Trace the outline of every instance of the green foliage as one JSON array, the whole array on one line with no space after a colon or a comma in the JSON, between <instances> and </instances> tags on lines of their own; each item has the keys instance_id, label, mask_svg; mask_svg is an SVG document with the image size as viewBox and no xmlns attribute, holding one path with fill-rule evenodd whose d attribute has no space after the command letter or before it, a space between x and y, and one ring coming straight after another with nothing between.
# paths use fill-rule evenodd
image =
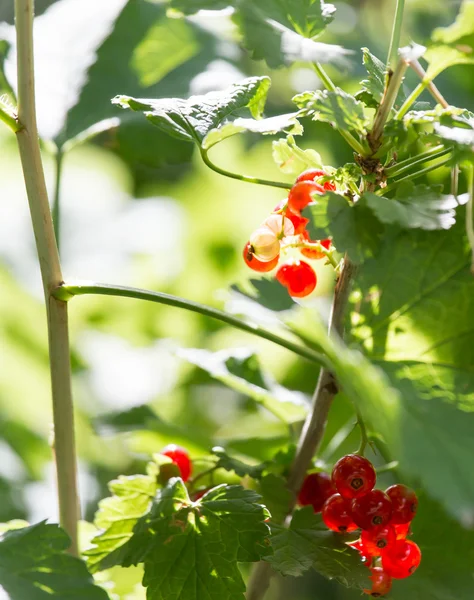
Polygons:
<instances>
[{"instance_id":1,"label":"green foliage","mask_svg":"<svg viewBox=\"0 0 474 600\"><path fill-rule=\"evenodd\" d=\"M371 108L377 108L381 101L385 90L386 74L386 65L370 52L369 48L362 48L363 56L363 63L368 75L367 79L360 82L361 87L361 91L356 94L356 99L360 100L367 106ZM400 89L396 100L393 106L398 107L403 103L404 95L402 89Z\"/></svg>"},{"instance_id":2,"label":"green foliage","mask_svg":"<svg viewBox=\"0 0 474 600\"><path fill-rule=\"evenodd\" d=\"M47 600L53 596L60 598L67 598L82 600L86 597L92 600L105 600L109 597L104 590L96 586L84 563L80 560L69 555L66 551L70 544L69 538L58 526L42 522L35 525L8 531L0 537L0 579L1 585L11 600Z\"/></svg>"},{"instance_id":3,"label":"green foliage","mask_svg":"<svg viewBox=\"0 0 474 600\"><path fill-rule=\"evenodd\" d=\"M286 139L280 139L273 142L273 159L283 173L294 175L298 175L308 168L322 168L322 159L318 152L310 148L304 150L298 147L292 135L288 135Z\"/></svg>"},{"instance_id":4,"label":"green foliage","mask_svg":"<svg viewBox=\"0 0 474 600\"><path fill-rule=\"evenodd\" d=\"M416 185L412 182L406 182L398 186L395 198L391 199L369 192L365 193L361 199L374 213L377 218L383 223L390 224L395 224L407 229L418 228L429 230L438 229L448 229L455 224L455 209L458 205L458 200L452 195L442 195L442 186L437 185L427 186L423 184Z\"/></svg>"},{"instance_id":5,"label":"green foliage","mask_svg":"<svg viewBox=\"0 0 474 600\"><path fill-rule=\"evenodd\" d=\"M318 90L314 92L305 92L294 97L293 100L301 110L303 115L312 117L313 120L326 122L338 129L344 131L354 131L362 135L366 134L369 121L365 115L363 105L353 97L340 89L333 92Z\"/></svg>"},{"instance_id":6,"label":"green foliage","mask_svg":"<svg viewBox=\"0 0 474 600\"><path fill-rule=\"evenodd\" d=\"M212 452L218 459L215 466L226 470L235 472L238 476L242 477L249 476L256 479L260 478L266 466L265 464L251 465L228 455L224 449L220 447L213 447Z\"/></svg>"},{"instance_id":7,"label":"green foliage","mask_svg":"<svg viewBox=\"0 0 474 600\"><path fill-rule=\"evenodd\" d=\"M283 287L273 279L265 278L259 279L251 279L249 283L251 287L249 291L241 286L236 285L230 286L233 292L247 298L252 302L256 302L265 308L277 312L284 311L294 307L294 302Z\"/></svg>"},{"instance_id":8,"label":"green foliage","mask_svg":"<svg viewBox=\"0 0 474 600\"><path fill-rule=\"evenodd\" d=\"M474 390L472 327L474 281L469 269L469 254L459 224L448 231L438 232L409 231L394 233L387 237L376 260L367 261L362 268L358 280L360 305L353 317L353 335L373 362L383 369L400 394L391 399L386 394L361 396L359 407L372 431L377 432L386 443L389 454L400 462L400 469L405 479L420 483L429 494L443 503L447 511L460 518L474 501L474 481L470 461L471 454L474 450L472 437Z\"/></svg>"},{"instance_id":9,"label":"green foliage","mask_svg":"<svg viewBox=\"0 0 474 600\"><path fill-rule=\"evenodd\" d=\"M347 252L355 263L361 263L368 257L373 256L378 252L384 228L366 202L360 201L351 205L346 198L333 192L317 197L314 204L303 212L312 219L308 229L312 239L325 239L333 236L334 243L340 252Z\"/></svg>"},{"instance_id":10,"label":"green foliage","mask_svg":"<svg viewBox=\"0 0 474 600\"><path fill-rule=\"evenodd\" d=\"M105 569L116 564L116 556L121 552L121 548L132 538L134 528L138 520L148 512L157 488L156 479L150 476L138 475L134 476L121 476L116 480L109 483L109 489L113 495L101 501L99 510L96 515L95 524L101 531L92 541L93 547L85 552L88 564L92 572Z\"/></svg>"},{"instance_id":11,"label":"green foliage","mask_svg":"<svg viewBox=\"0 0 474 600\"><path fill-rule=\"evenodd\" d=\"M126 96L118 96L113 100L114 104L139 112L143 112L150 122L169 134L180 139L196 143L200 146L206 147L206 137L211 134L211 143L224 139L227 135L214 131L221 126L226 126L230 117L247 107L254 119L261 118L271 80L267 77L252 77L221 92L212 92L203 96L195 96L187 100L175 98L156 100L141 100ZM283 126L288 126L287 120Z\"/></svg>"},{"instance_id":12,"label":"green foliage","mask_svg":"<svg viewBox=\"0 0 474 600\"><path fill-rule=\"evenodd\" d=\"M363 565L357 552L349 548L344 542L354 540L349 536L344 536L328 531L322 522L320 516L315 515L311 507L306 507L295 512L289 529L273 525L272 545L274 554L266 559L277 571L284 575L299 576L312 567L329 579L334 579L348 587L357 587L361 589L367 586L368 569Z\"/></svg>"},{"instance_id":13,"label":"green foliage","mask_svg":"<svg viewBox=\"0 0 474 600\"><path fill-rule=\"evenodd\" d=\"M269 529L265 522L269 512L259 503L260 497L256 492L237 486L217 486L194 504L189 498L186 488L180 479L171 479L166 488L159 490L148 514L137 524L133 536L124 548L120 558L120 564L127 566L144 561L145 573L143 583L147 588L148 597L157 600L167 600L172 597L189 600L202 600L215 597L225 600L243 600L245 588L237 563L258 561L261 557L269 553L268 541Z\"/></svg>"},{"instance_id":14,"label":"green foliage","mask_svg":"<svg viewBox=\"0 0 474 600\"><path fill-rule=\"evenodd\" d=\"M269 66L274 68L297 61L344 64L349 52L340 46L318 42L313 39L321 34L334 17L335 7L320 0L263 0L257 4L251 0L238 0L231 4L235 10L232 18L237 25L243 37L243 44L254 60L265 60ZM218 0L205 0L201 2L194 0L171 0L170 5L185 14L193 14L200 9L219 10L231 3Z\"/></svg>"},{"instance_id":15,"label":"green foliage","mask_svg":"<svg viewBox=\"0 0 474 600\"><path fill-rule=\"evenodd\" d=\"M229 387L251 398L284 422L289 423L300 421L304 419L309 405L309 399L302 394L298 392L288 390L274 382L267 373L262 372L257 358L255 354L245 349L212 353L202 349L181 349L178 355L207 372L214 378L220 381Z\"/></svg>"}]
</instances>

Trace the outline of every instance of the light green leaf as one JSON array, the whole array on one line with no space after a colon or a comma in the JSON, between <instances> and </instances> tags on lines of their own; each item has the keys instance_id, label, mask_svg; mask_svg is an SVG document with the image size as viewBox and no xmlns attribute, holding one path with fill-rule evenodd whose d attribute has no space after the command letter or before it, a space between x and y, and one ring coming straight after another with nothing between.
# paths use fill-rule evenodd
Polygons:
<instances>
[{"instance_id":1,"label":"light green leaf","mask_svg":"<svg viewBox=\"0 0 474 600\"><path fill-rule=\"evenodd\" d=\"M377 108L381 101L385 89L386 73L387 69L385 64L370 52L368 48L362 48L363 56L363 63L367 71L368 79L361 81L362 90L355 97L371 108ZM401 106L405 96L401 88L394 104L395 108Z\"/></svg>"},{"instance_id":2,"label":"light green leaf","mask_svg":"<svg viewBox=\"0 0 474 600\"><path fill-rule=\"evenodd\" d=\"M293 134L298 135L303 133L303 129L297 119L298 113L296 112L263 119L254 119L236 118L233 122L225 124L217 129L213 129L207 134L202 143L203 148L208 149L221 141L238 133L245 132L259 133L265 135L273 135L285 131Z\"/></svg>"},{"instance_id":3,"label":"light green leaf","mask_svg":"<svg viewBox=\"0 0 474 600\"><path fill-rule=\"evenodd\" d=\"M92 540L93 547L84 553L87 558L88 565L92 572L102 570L117 564L116 557L121 548L131 539L135 525L140 518L148 512L157 488L156 478L142 475L134 476L121 476L116 480L109 483L109 489L113 495L101 501L94 522L97 528L103 531Z\"/></svg>"},{"instance_id":4,"label":"light green leaf","mask_svg":"<svg viewBox=\"0 0 474 600\"><path fill-rule=\"evenodd\" d=\"M384 227L364 201L351 205L346 198L333 192L329 192L314 199L314 203L304 210L303 214L311 219L308 230L312 239L325 239L332 236L335 247L341 252L348 252L352 260L357 263L361 263L367 258L377 253Z\"/></svg>"},{"instance_id":5,"label":"light green leaf","mask_svg":"<svg viewBox=\"0 0 474 600\"><path fill-rule=\"evenodd\" d=\"M215 467L224 469L228 471L234 471L239 477L249 476L253 478L260 478L266 466L265 463L253 465L245 463L240 460L230 456L227 453L222 447L213 447L212 452L218 459Z\"/></svg>"},{"instance_id":6,"label":"light green leaf","mask_svg":"<svg viewBox=\"0 0 474 600\"><path fill-rule=\"evenodd\" d=\"M420 230L395 233L387 237L377 258L366 262L361 269L358 279L357 312L352 316L354 341L358 342L371 360L381 367L401 393L396 401L382 394L377 397L367 395L360 400L359 407L372 431L379 433L387 445L389 456L399 461L404 480L422 484L429 494L440 501L449 513L459 518L466 514L471 514L474 503L474 475L471 458L474 452L474 346L472 342L474 331L474 280L470 272L470 252L464 236L462 222L447 231L425 232Z\"/></svg>"},{"instance_id":7,"label":"light green leaf","mask_svg":"<svg viewBox=\"0 0 474 600\"><path fill-rule=\"evenodd\" d=\"M196 13L201 10L221 10L227 7L231 4L231 0L171 0L169 4L174 9L186 15L191 15Z\"/></svg>"},{"instance_id":8,"label":"light green leaf","mask_svg":"<svg viewBox=\"0 0 474 600\"><path fill-rule=\"evenodd\" d=\"M273 142L273 159L282 172L296 176L300 174L304 171L310 168L322 168L322 159L318 152L312 149L303 150L296 145L294 138L290 135L285 139L281 139Z\"/></svg>"},{"instance_id":9,"label":"light green leaf","mask_svg":"<svg viewBox=\"0 0 474 600\"><path fill-rule=\"evenodd\" d=\"M42 522L32 526L9 531L0 536L0 590L4 590L10 600L49 600L53 597L80 600L87 598L91 600L108 600L108 595L104 590L96 586L84 563L66 552L70 544L67 534L56 525Z\"/></svg>"},{"instance_id":10,"label":"light green leaf","mask_svg":"<svg viewBox=\"0 0 474 600\"><path fill-rule=\"evenodd\" d=\"M424 57L429 63L426 73L426 80L430 81L434 79L446 69L456 65L469 65L474 64L474 57L460 49L455 47L441 45L429 48L426 52Z\"/></svg>"},{"instance_id":11,"label":"light green leaf","mask_svg":"<svg viewBox=\"0 0 474 600\"><path fill-rule=\"evenodd\" d=\"M279 385L267 374L262 372L256 356L250 351L246 349L236 349L229 351L220 351L215 353L199 349L182 349L177 352L179 356L206 371L213 377L233 389L253 399L285 423L297 422L304 419L310 404L309 398L299 392L289 390Z\"/></svg>"},{"instance_id":12,"label":"light green leaf","mask_svg":"<svg viewBox=\"0 0 474 600\"><path fill-rule=\"evenodd\" d=\"M319 90L312 92L305 92L294 97L293 100L301 110L303 115L312 117L313 120L326 122L331 124L335 128L346 131L355 131L362 135L366 134L369 122L364 113L363 105L352 96L341 90L339 89L333 92Z\"/></svg>"},{"instance_id":13,"label":"light green leaf","mask_svg":"<svg viewBox=\"0 0 474 600\"><path fill-rule=\"evenodd\" d=\"M455 196L442 194L442 185L416 185L411 182L407 182L399 185L395 198L391 199L368 192L363 195L361 199L373 212L382 223L399 225L404 228L413 229L419 228L428 230L439 229L448 229L455 224L455 209L460 203ZM465 199L461 196L461 201Z\"/></svg>"},{"instance_id":14,"label":"light green leaf","mask_svg":"<svg viewBox=\"0 0 474 600\"><path fill-rule=\"evenodd\" d=\"M367 586L369 573L367 569L362 563L357 552L348 547L345 542L353 540L354 536L343 536L330 531L322 524L320 515L315 515L311 507L306 507L300 510L295 511L289 529L273 526L272 545L274 553L265 559L271 564L273 568L284 575L299 576L311 568L329 579L335 579L340 583L348 587L355 587L362 589Z\"/></svg>"},{"instance_id":15,"label":"light green leaf","mask_svg":"<svg viewBox=\"0 0 474 600\"><path fill-rule=\"evenodd\" d=\"M221 485L208 492L202 499L194 503L189 498L186 488L180 479L171 479L165 489L159 491L147 516L137 525L134 536L127 545L127 554L123 556L122 565L127 566L144 561L145 573L143 583L147 590L148 597L154 600L208 600L214 598L221 600L244 600L245 586L238 568L238 562L254 562L269 553L269 529L265 521L269 515L256 492L237 486Z\"/></svg>"},{"instance_id":16,"label":"light green leaf","mask_svg":"<svg viewBox=\"0 0 474 600\"><path fill-rule=\"evenodd\" d=\"M127 96L117 96L112 102L124 108L143 113L155 125L172 136L201 145L208 134L220 126L228 123L231 117L237 112L247 108L255 119L261 118L271 79L267 77L251 77L220 92L211 92L202 96L193 96L186 100L177 98L159 99L137 99Z\"/></svg>"},{"instance_id":17,"label":"light green leaf","mask_svg":"<svg viewBox=\"0 0 474 600\"><path fill-rule=\"evenodd\" d=\"M259 491L263 498L262 502L269 510L272 516L273 523L283 522L288 513L288 508L291 503L292 496L287 486L287 481L283 476L272 473L267 473L260 481Z\"/></svg>"}]
</instances>

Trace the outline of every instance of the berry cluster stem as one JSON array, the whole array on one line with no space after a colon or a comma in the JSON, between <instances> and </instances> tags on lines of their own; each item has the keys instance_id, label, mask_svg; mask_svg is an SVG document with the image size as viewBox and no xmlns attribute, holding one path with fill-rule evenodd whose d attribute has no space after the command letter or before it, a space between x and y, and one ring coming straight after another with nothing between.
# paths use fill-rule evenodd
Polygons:
<instances>
[{"instance_id":1,"label":"berry cluster stem","mask_svg":"<svg viewBox=\"0 0 474 600\"><path fill-rule=\"evenodd\" d=\"M73 407L71 388L67 303L53 296L51 292L63 282L62 274L48 199L38 139L34 89L33 46L33 0L15 0L15 16L17 36L18 69L18 111L19 127L16 132L42 277L47 313L54 424L54 454L56 459L60 523L71 538L70 553L78 555L77 539L78 503Z\"/></svg>"},{"instance_id":2,"label":"berry cluster stem","mask_svg":"<svg viewBox=\"0 0 474 600\"><path fill-rule=\"evenodd\" d=\"M324 368L320 371L318 382L313 397L312 409L305 422L298 444L295 458L291 467L287 485L292 494L292 500L288 511L288 515L293 511L299 491L313 456L320 445L325 431L328 415L332 402L338 391L338 387L333 375L328 369ZM329 328L331 333L336 333L342 337L344 329L344 318L352 282L356 271L356 267L346 255L335 291ZM268 563L263 561L256 564L252 572L247 585L247 600L261 600L267 590L272 572Z\"/></svg>"}]
</instances>

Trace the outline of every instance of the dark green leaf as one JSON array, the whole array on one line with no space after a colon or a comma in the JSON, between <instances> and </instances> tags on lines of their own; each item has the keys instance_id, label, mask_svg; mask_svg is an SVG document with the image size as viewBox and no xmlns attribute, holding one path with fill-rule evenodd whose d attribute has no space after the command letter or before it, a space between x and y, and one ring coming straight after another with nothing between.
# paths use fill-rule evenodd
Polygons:
<instances>
[{"instance_id":1,"label":"dark green leaf","mask_svg":"<svg viewBox=\"0 0 474 600\"><path fill-rule=\"evenodd\" d=\"M274 526L271 540L274 554L265 559L278 571L284 575L300 576L312 567L326 578L334 579L348 587L355 587L362 589L367 586L369 573L367 569L362 563L357 552L348 547L345 542L354 539L328 531L322 522L320 516L315 515L311 507L306 507L295 512L289 529Z\"/></svg>"},{"instance_id":2,"label":"dark green leaf","mask_svg":"<svg viewBox=\"0 0 474 600\"><path fill-rule=\"evenodd\" d=\"M332 192L316 197L314 204L303 212L311 219L308 229L310 233L311 239L324 239L332 236L335 247L341 252L348 252L353 261L358 263L362 262L367 258L377 253L380 244L383 231L383 226L365 202L360 201L352 206L345 197Z\"/></svg>"},{"instance_id":3,"label":"dark green leaf","mask_svg":"<svg viewBox=\"0 0 474 600\"><path fill-rule=\"evenodd\" d=\"M290 505L292 496L287 487L287 482L285 478L274 473L267 473L260 481L260 486L259 490L263 498L262 502L269 510L272 516L272 521L276 523L283 522L288 513L288 508Z\"/></svg>"},{"instance_id":4,"label":"dark green leaf","mask_svg":"<svg viewBox=\"0 0 474 600\"><path fill-rule=\"evenodd\" d=\"M386 74L386 65L375 56L366 48L362 48L363 54L363 62L368 74L368 79L361 81L362 91L357 94L356 98L371 108L377 108L381 101L385 90ZM393 106L398 107L403 103L404 97L403 91L400 89L396 100Z\"/></svg>"},{"instance_id":5,"label":"dark green leaf","mask_svg":"<svg viewBox=\"0 0 474 600\"><path fill-rule=\"evenodd\" d=\"M200 10L221 10L231 5L231 0L170 0L170 6L186 15L191 15L196 13Z\"/></svg>"},{"instance_id":6,"label":"dark green leaf","mask_svg":"<svg viewBox=\"0 0 474 600\"><path fill-rule=\"evenodd\" d=\"M113 496L101 500L94 524L103 531L92 540L93 547L85 552L88 564L92 572L102 570L117 564L117 556L123 547L132 537L134 528L138 520L148 512L157 488L156 479L146 475L138 475L134 476L121 476L116 480L109 483L109 488Z\"/></svg>"},{"instance_id":7,"label":"dark green leaf","mask_svg":"<svg viewBox=\"0 0 474 600\"><path fill-rule=\"evenodd\" d=\"M434 185L428 186L423 184L417 185L411 182L405 182L398 187L395 198L389 199L370 192L365 193L361 198L382 223L399 225L403 228L414 229L419 228L428 230L439 229L448 229L455 224L455 209L458 205L458 199L452 195L442 195L442 186ZM461 197L462 202L465 197Z\"/></svg>"},{"instance_id":8,"label":"dark green leaf","mask_svg":"<svg viewBox=\"0 0 474 600\"><path fill-rule=\"evenodd\" d=\"M238 476L243 477L247 475L253 478L260 478L266 466L265 464L250 465L228 455L224 449L220 447L213 447L212 452L218 459L215 467L224 469L228 471L234 471Z\"/></svg>"},{"instance_id":9,"label":"dark green leaf","mask_svg":"<svg viewBox=\"0 0 474 600\"><path fill-rule=\"evenodd\" d=\"M85 598L92 600L108 600L108 595L104 590L96 586L84 563L66 552L70 544L67 534L56 525L43 523L6 532L0 538L0 590L4 588L10 600L50 600L51 597L81 600Z\"/></svg>"},{"instance_id":10,"label":"dark green leaf","mask_svg":"<svg viewBox=\"0 0 474 600\"><path fill-rule=\"evenodd\" d=\"M155 125L167 133L180 139L204 145L206 136L221 126L225 126L236 113L248 108L252 116L256 119L261 117L271 80L267 77L251 77L220 92L211 92L203 96L195 96L186 100L175 98L153 100L143 99L137 99L127 96L117 96L112 102L124 108L129 108L134 111L141 112Z\"/></svg>"},{"instance_id":11,"label":"dark green leaf","mask_svg":"<svg viewBox=\"0 0 474 600\"><path fill-rule=\"evenodd\" d=\"M355 341L359 342L371 359L383 369L400 392L398 399L389 399L386 395L362 397L359 407L372 430L380 434L387 445L390 456L399 461L402 474L407 481L421 482L430 495L442 502L448 512L460 518L474 505L474 473L471 467L471 457L474 452L474 440L472 433L474 426L474 347L472 343L474 304L474 279L470 272L470 252L465 239L461 222L449 230L437 232L407 231L388 236L377 258L366 262L359 275L358 314L353 316Z\"/></svg>"},{"instance_id":12,"label":"dark green leaf","mask_svg":"<svg viewBox=\"0 0 474 600\"><path fill-rule=\"evenodd\" d=\"M236 285L230 287L236 294L248 298L250 302L257 303L263 307L272 311L278 312L288 310L295 307L295 302L289 295L286 289L278 283L275 279L262 278L260 279L251 279L250 282L252 288L250 292Z\"/></svg>"},{"instance_id":13,"label":"dark green leaf","mask_svg":"<svg viewBox=\"0 0 474 600\"><path fill-rule=\"evenodd\" d=\"M295 391L291 391L278 385L268 374L262 372L256 356L246 349L235 349L231 351L222 351L214 353L199 349L180 349L178 355L207 372L213 377L233 389L253 399L286 423L301 421L306 415L309 405L309 400L305 395Z\"/></svg>"},{"instance_id":14,"label":"dark green leaf","mask_svg":"<svg viewBox=\"0 0 474 600\"><path fill-rule=\"evenodd\" d=\"M369 122L365 115L362 103L357 101L354 97L339 89L334 92L324 91L319 90L312 92L305 92L294 97L293 100L302 111L304 115L312 117L313 120L326 122L331 124L335 128L346 131L355 131L364 136Z\"/></svg>"},{"instance_id":15,"label":"dark green leaf","mask_svg":"<svg viewBox=\"0 0 474 600\"><path fill-rule=\"evenodd\" d=\"M140 521L136 528L134 536L127 545L127 553L123 555L122 565L126 566L144 561L145 573L143 583L147 589L148 597L154 600L208 600L214 598L221 600L244 600L245 586L238 568L238 562L254 562L269 553L269 529L265 522L269 514L260 503L260 496L253 491L237 486L219 486L210 491L200 500L194 503L189 499L186 488L180 479L171 479L165 489L159 491L149 514Z\"/></svg>"}]
</instances>

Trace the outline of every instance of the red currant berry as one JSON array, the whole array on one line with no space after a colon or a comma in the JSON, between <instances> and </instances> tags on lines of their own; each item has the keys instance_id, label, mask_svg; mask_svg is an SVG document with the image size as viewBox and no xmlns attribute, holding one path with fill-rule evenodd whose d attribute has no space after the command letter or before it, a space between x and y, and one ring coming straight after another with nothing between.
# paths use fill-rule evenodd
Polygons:
<instances>
[{"instance_id":1,"label":"red currant berry","mask_svg":"<svg viewBox=\"0 0 474 600\"><path fill-rule=\"evenodd\" d=\"M410 529L410 523L400 524L393 524L393 520L392 519L391 524L394 528L396 533L396 539L406 539L411 532Z\"/></svg>"},{"instance_id":2,"label":"red currant berry","mask_svg":"<svg viewBox=\"0 0 474 600\"><path fill-rule=\"evenodd\" d=\"M164 448L161 452L161 454L170 458L179 468L181 475L182 480L185 482L189 479L192 471L192 464L188 452L183 448L174 444L170 444Z\"/></svg>"},{"instance_id":3,"label":"red currant berry","mask_svg":"<svg viewBox=\"0 0 474 600\"><path fill-rule=\"evenodd\" d=\"M390 525L376 527L367 531L365 529L361 534L361 544L370 556L380 556L383 550L384 550L396 541L396 533L394 527Z\"/></svg>"},{"instance_id":4,"label":"red currant berry","mask_svg":"<svg viewBox=\"0 0 474 600\"><path fill-rule=\"evenodd\" d=\"M371 589L364 589L364 593L369 595L373 597L382 597L389 593L391 589L392 585L392 580L391 576L387 573L380 567L375 567L371 569L372 574L370 578L372 580L372 584Z\"/></svg>"},{"instance_id":5,"label":"red currant berry","mask_svg":"<svg viewBox=\"0 0 474 600\"><path fill-rule=\"evenodd\" d=\"M293 213L289 208L284 215L293 223L295 235L304 234L306 227L310 220L304 217L299 214Z\"/></svg>"},{"instance_id":6,"label":"red currant berry","mask_svg":"<svg viewBox=\"0 0 474 600\"><path fill-rule=\"evenodd\" d=\"M315 182L311 181L302 181L295 184L290 190L288 198L288 205L291 211L295 212L299 212L305 208L313 200L312 196L314 193L323 194L324 192L324 188Z\"/></svg>"},{"instance_id":7,"label":"red currant berry","mask_svg":"<svg viewBox=\"0 0 474 600\"><path fill-rule=\"evenodd\" d=\"M372 490L365 495L352 500L351 509L354 520L362 529L369 530L375 527L383 526L389 523L392 512L392 504L390 499L382 490Z\"/></svg>"},{"instance_id":8,"label":"red currant berry","mask_svg":"<svg viewBox=\"0 0 474 600\"><path fill-rule=\"evenodd\" d=\"M376 477L375 469L370 461L363 457L356 454L350 454L341 458L335 465L332 472L332 480L339 493L344 497L350 499L364 495L373 489L375 485Z\"/></svg>"},{"instance_id":9,"label":"red currant berry","mask_svg":"<svg viewBox=\"0 0 474 600\"><path fill-rule=\"evenodd\" d=\"M391 520L393 524L403 524L410 523L416 514L418 503L417 497L414 491L406 486L401 484L397 484L388 488L386 491L392 502L393 508L392 518Z\"/></svg>"},{"instance_id":10,"label":"red currant berry","mask_svg":"<svg viewBox=\"0 0 474 600\"><path fill-rule=\"evenodd\" d=\"M315 181L317 178L329 176L326 172L318 169L310 169L305 171L296 179L296 183L303 181ZM336 187L334 183L329 181L322 183L324 190L329 191L335 191Z\"/></svg>"},{"instance_id":11,"label":"red currant berry","mask_svg":"<svg viewBox=\"0 0 474 600\"><path fill-rule=\"evenodd\" d=\"M350 510L350 505L343 497L338 494L334 494L324 504L322 511L322 517L324 522L329 529L341 533L349 533L359 528L357 526L354 522Z\"/></svg>"},{"instance_id":12,"label":"red currant berry","mask_svg":"<svg viewBox=\"0 0 474 600\"><path fill-rule=\"evenodd\" d=\"M274 269L278 265L279 256L276 256L273 260L266 262L261 261L256 258L253 252L250 242L248 242L245 247L243 253L243 257L246 264L249 267L253 270L259 272L268 272Z\"/></svg>"},{"instance_id":13,"label":"red currant berry","mask_svg":"<svg viewBox=\"0 0 474 600\"><path fill-rule=\"evenodd\" d=\"M322 473L312 473L306 476L299 493L298 498L299 504L303 506L312 505L315 513L320 513L326 500L336 492L329 475L321 472Z\"/></svg>"},{"instance_id":14,"label":"red currant berry","mask_svg":"<svg viewBox=\"0 0 474 600\"><path fill-rule=\"evenodd\" d=\"M284 263L278 270L276 274L276 279L288 289L290 296L295 297L304 297L310 294L316 287L317 279L315 272L309 264L303 261L298 261Z\"/></svg>"},{"instance_id":15,"label":"red currant berry","mask_svg":"<svg viewBox=\"0 0 474 600\"><path fill-rule=\"evenodd\" d=\"M414 542L406 540L398 540L382 553L382 564L385 571L392 577L398 579L402 579L408 577L413 574L418 567L421 561L421 550Z\"/></svg>"},{"instance_id":16,"label":"red currant berry","mask_svg":"<svg viewBox=\"0 0 474 600\"><path fill-rule=\"evenodd\" d=\"M323 252L316 249L306 248L302 248L301 253L306 257L315 260L322 259L326 256ZM331 239L320 240L320 243L324 248L329 249L331 245ZM304 231L302 234L303 238L309 242L312 242L307 231Z\"/></svg>"}]
</instances>

